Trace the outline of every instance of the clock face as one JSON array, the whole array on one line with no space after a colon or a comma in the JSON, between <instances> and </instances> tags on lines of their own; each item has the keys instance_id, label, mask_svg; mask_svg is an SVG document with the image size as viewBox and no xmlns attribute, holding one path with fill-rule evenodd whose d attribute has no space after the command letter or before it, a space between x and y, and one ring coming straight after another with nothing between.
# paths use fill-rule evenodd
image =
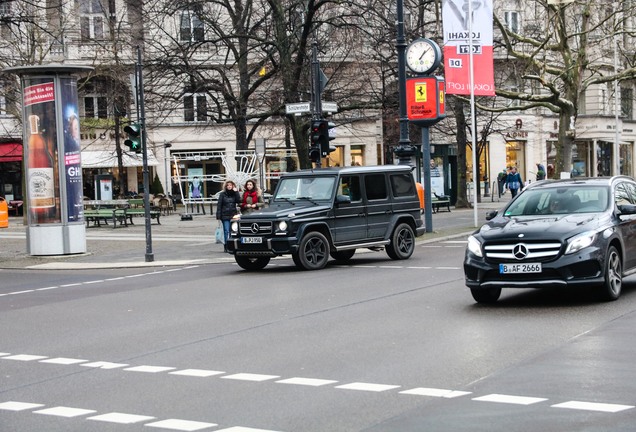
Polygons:
<instances>
[{"instance_id":1,"label":"clock face","mask_svg":"<svg viewBox=\"0 0 636 432\"><path fill-rule=\"evenodd\" d=\"M439 66L441 54L439 47L432 41L425 39L417 39L408 46L406 52L406 64L413 72L421 74L430 72Z\"/></svg>"}]
</instances>

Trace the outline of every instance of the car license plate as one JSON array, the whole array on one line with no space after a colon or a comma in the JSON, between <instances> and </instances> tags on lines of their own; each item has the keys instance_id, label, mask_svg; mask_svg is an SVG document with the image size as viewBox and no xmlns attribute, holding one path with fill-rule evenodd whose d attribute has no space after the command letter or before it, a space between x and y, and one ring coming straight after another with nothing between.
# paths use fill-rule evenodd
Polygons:
<instances>
[{"instance_id":1,"label":"car license plate","mask_svg":"<svg viewBox=\"0 0 636 432\"><path fill-rule=\"evenodd\" d=\"M542 263L520 263L518 264L500 264L499 266L500 274L509 274L530 273L540 273L542 270Z\"/></svg>"},{"instance_id":2,"label":"car license plate","mask_svg":"<svg viewBox=\"0 0 636 432\"><path fill-rule=\"evenodd\" d=\"M261 237L241 237L241 243L246 244L259 244L263 243L263 238Z\"/></svg>"}]
</instances>

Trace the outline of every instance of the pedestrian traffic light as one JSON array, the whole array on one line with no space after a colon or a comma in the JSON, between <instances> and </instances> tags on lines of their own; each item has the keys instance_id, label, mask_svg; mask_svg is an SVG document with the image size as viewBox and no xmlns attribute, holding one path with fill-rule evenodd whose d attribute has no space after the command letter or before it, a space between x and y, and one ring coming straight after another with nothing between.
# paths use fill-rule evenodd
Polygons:
<instances>
[{"instance_id":1,"label":"pedestrian traffic light","mask_svg":"<svg viewBox=\"0 0 636 432\"><path fill-rule=\"evenodd\" d=\"M142 153L142 145L141 128L140 124L136 123L131 123L124 128L124 132L127 133L128 137L123 144L130 148L130 150L136 153Z\"/></svg>"}]
</instances>

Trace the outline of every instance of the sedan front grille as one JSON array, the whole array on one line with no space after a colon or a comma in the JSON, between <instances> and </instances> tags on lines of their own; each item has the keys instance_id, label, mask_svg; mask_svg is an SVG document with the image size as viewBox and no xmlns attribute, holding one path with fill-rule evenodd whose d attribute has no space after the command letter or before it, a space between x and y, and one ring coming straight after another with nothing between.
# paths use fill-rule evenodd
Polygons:
<instances>
[{"instance_id":1,"label":"sedan front grille","mask_svg":"<svg viewBox=\"0 0 636 432\"><path fill-rule=\"evenodd\" d=\"M511 262L530 261L539 262L552 260L558 256L561 248L561 243L554 241L532 243L521 242L498 244L488 244L484 246L484 249L487 259L497 262Z\"/></svg>"},{"instance_id":2,"label":"sedan front grille","mask_svg":"<svg viewBox=\"0 0 636 432\"><path fill-rule=\"evenodd\" d=\"M240 222L239 224L240 234L246 236L263 235L267 235L273 232L272 228L273 226L272 222L262 221L253 221L248 222Z\"/></svg>"}]
</instances>

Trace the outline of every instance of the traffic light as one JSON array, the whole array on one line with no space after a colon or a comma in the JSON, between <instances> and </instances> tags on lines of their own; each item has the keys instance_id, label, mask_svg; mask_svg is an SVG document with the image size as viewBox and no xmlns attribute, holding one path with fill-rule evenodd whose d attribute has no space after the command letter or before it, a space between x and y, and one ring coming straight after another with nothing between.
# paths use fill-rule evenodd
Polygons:
<instances>
[{"instance_id":1,"label":"traffic light","mask_svg":"<svg viewBox=\"0 0 636 432\"><path fill-rule=\"evenodd\" d=\"M129 146L130 150L136 153L142 153L142 147L141 126L137 123L131 123L124 128L124 132L128 134L128 138L124 141L124 145Z\"/></svg>"},{"instance_id":2,"label":"traffic light","mask_svg":"<svg viewBox=\"0 0 636 432\"><path fill-rule=\"evenodd\" d=\"M323 121L326 125L324 132L324 135L320 142L321 157L326 157L330 153L336 150L336 148L329 145L329 142L335 138L335 136L332 136L329 131L334 128L335 128L335 124L333 122Z\"/></svg>"},{"instance_id":3,"label":"traffic light","mask_svg":"<svg viewBox=\"0 0 636 432\"><path fill-rule=\"evenodd\" d=\"M325 120L314 120L311 122L310 141L310 145L309 154L311 162L318 162L320 159L322 151L323 141L327 140L328 144L328 122Z\"/></svg>"}]
</instances>

